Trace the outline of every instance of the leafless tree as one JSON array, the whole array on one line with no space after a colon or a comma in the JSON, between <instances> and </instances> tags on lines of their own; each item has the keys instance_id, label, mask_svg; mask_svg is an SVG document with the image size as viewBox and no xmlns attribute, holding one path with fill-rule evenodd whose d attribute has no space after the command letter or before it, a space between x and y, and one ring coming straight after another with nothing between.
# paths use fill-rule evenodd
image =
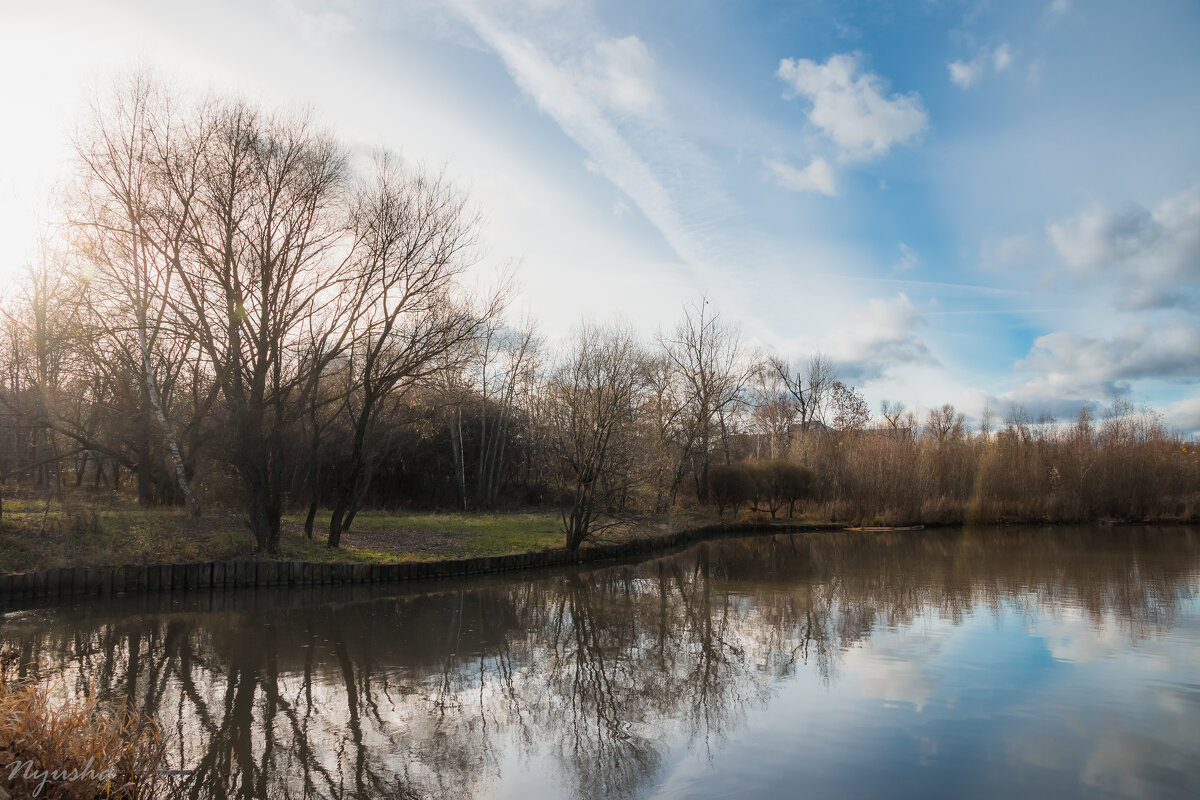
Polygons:
<instances>
[{"instance_id":1,"label":"leafless tree","mask_svg":"<svg viewBox=\"0 0 1200 800\"><path fill-rule=\"evenodd\" d=\"M213 99L183 122L156 131L171 202L165 208L168 230L176 231L179 247L170 249L170 276L176 287L167 295L180 335L195 343L210 365L233 437L231 459L248 496L249 524L261 551L277 551L283 500L283 444L291 394L340 352L336 347L323 348L318 361L296 358L317 318L328 331L340 331L356 307L361 287L350 270L343 211L347 171L346 156L338 144L303 117L269 115L244 102Z\"/></svg>"},{"instance_id":2,"label":"leafless tree","mask_svg":"<svg viewBox=\"0 0 1200 800\"><path fill-rule=\"evenodd\" d=\"M884 399L881 403L881 413L887 427L888 435L893 438L903 438L915 435L915 430L910 424L911 413L906 415L906 405L901 402Z\"/></svg>"},{"instance_id":3,"label":"leafless tree","mask_svg":"<svg viewBox=\"0 0 1200 800\"><path fill-rule=\"evenodd\" d=\"M641 459L645 480L652 489L654 510L663 514L674 503L695 442L689 420L689 389L676 365L662 350L647 356L645 364L646 391L639 418L643 443Z\"/></svg>"},{"instance_id":4,"label":"leafless tree","mask_svg":"<svg viewBox=\"0 0 1200 800\"><path fill-rule=\"evenodd\" d=\"M687 407L689 438L695 445L686 449L698 459L695 477L698 496L704 501L707 494L707 476L714 449L719 446L728 448L729 416L744 400L744 392L756 368L743 351L740 334L736 325L726 323L705 297L698 303L685 306L683 319L677 324L671 335L658 337L660 346L687 386Z\"/></svg>"},{"instance_id":5,"label":"leafless tree","mask_svg":"<svg viewBox=\"0 0 1200 800\"><path fill-rule=\"evenodd\" d=\"M956 411L952 404L945 404L939 408L930 410L926 423L926 432L938 442L951 441L962 441L965 437L965 414Z\"/></svg>"},{"instance_id":6,"label":"leafless tree","mask_svg":"<svg viewBox=\"0 0 1200 800\"><path fill-rule=\"evenodd\" d=\"M163 163L164 130L171 130L171 100L146 70L140 70L118 79L109 95L93 101L87 127L73 138L79 182L73 219L80 246L96 267L89 293L92 323L121 361L135 364L140 380L140 406L152 418L166 444L177 484L194 517L200 515L200 507L189 481L177 437L166 414L159 382L164 360L158 356L166 325L172 261L179 259L185 222L180 215L157 213L171 204L164 177L170 166ZM149 468L149 448L144 446L138 463L141 470ZM177 369L183 362L177 358L173 364ZM144 424L142 434L150 433Z\"/></svg>"},{"instance_id":7,"label":"leafless tree","mask_svg":"<svg viewBox=\"0 0 1200 800\"><path fill-rule=\"evenodd\" d=\"M441 177L402 169L386 157L380 158L372 181L357 194L350 214L356 249L351 260L356 282L363 287L364 300L350 323L356 330L348 352L350 381L346 411L351 431L350 451L339 473L329 531L328 546L338 547L345 518L355 512L371 476L370 434L386 401L466 356L466 344L488 330L488 323L498 317L505 296L502 288L480 309L458 294L455 280L470 263L470 252L475 240L476 220L466 211L466 200Z\"/></svg>"},{"instance_id":8,"label":"leafless tree","mask_svg":"<svg viewBox=\"0 0 1200 800\"><path fill-rule=\"evenodd\" d=\"M798 412L798 404L769 358L755 371L752 394L752 413L757 433L767 442L767 449L760 457L771 459L783 458L790 450L791 434Z\"/></svg>"},{"instance_id":9,"label":"leafless tree","mask_svg":"<svg viewBox=\"0 0 1200 800\"><path fill-rule=\"evenodd\" d=\"M839 380L831 383L829 403L831 407L833 428L841 432L854 431L863 429L870 420L869 406L860 390Z\"/></svg>"},{"instance_id":10,"label":"leafless tree","mask_svg":"<svg viewBox=\"0 0 1200 800\"><path fill-rule=\"evenodd\" d=\"M532 320L527 320L518 327L509 327L497 316L485 322L465 370L448 370L443 385L444 396L451 411L449 427L457 483L462 507L492 508L498 503L501 480L504 474L509 440L520 397L535 380L540 366L543 343ZM464 416L470 412L470 420L478 427L470 457L465 440L470 433L464 424ZM468 491L468 471L472 477L473 491Z\"/></svg>"},{"instance_id":11,"label":"leafless tree","mask_svg":"<svg viewBox=\"0 0 1200 800\"><path fill-rule=\"evenodd\" d=\"M809 432L816 424L824 422L824 416L832 386L837 377L836 369L831 361L820 353L813 354L805 367L793 366L780 357L773 357L769 363L795 401L798 412L800 429L804 433Z\"/></svg>"},{"instance_id":12,"label":"leafless tree","mask_svg":"<svg viewBox=\"0 0 1200 800\"><path fill-rule=\"evenodd\" d=\"M554 370L547 386L549 419L553 448L559 463L560 486L565 500L562 516L567 548L576 549L592 534L612 523L600 521L611 518L624 507L633 470L634 424L644 383L644 354L631 330L615 326L607 327L585 324L576 333L570 350L563 362Z\"/></svg>"}]
</instances>

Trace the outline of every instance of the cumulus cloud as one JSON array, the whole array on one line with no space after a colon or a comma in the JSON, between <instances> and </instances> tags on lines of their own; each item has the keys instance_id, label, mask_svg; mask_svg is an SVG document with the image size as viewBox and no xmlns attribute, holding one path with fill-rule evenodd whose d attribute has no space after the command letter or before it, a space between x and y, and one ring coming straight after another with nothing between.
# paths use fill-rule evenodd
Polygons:
<instances>
[{"instance_id":1,"label":"cumulus cloud","mask_svg":"<svg viewBox=\"0 0 1200 800\"><path fill-rule=\"evenodd\" d=\"M956 60L947 64L950 80L956 85L963 89L969 89L980 81L990 69L998 73L1008 70L1014 62L1014 55L1010 45L1006 43L1001 43L992 49L981 51L971 61Z\"/></svg>"},{"instance_id":2,"label":"cumulus cloud","mask_svg":"<svg viewBox=\"0 0 1200 800\"><path fill-rule=\"evenodd\" d=\"M1073 417L1084 402L1105 404L1111 400L1137 398L1139 381L1151 381L1190 385L1200 382L1200 327L1183 321L1176 320L1153 325L1130 325L1110 336L1058 331L1036 338L1026 358L1015 362L1014 367L1030 376L998 399L997 408L1009 403L1021 404L1035 417L1046 413L1060 419ZM1165 410L1164 418L1167 424L1187 432L1200 431L1199 399L1177 402Z\"/></svg>"},{"instance_id":3,"label":"cumulus cloud","mask_svg":"<svg viewBox=\"0 0 1200 800\"><path fill-rule=\"evenodd\" d=\"M781 160L765 159L764 164L770 171L775 182L782 187L799 192L810 191L832 196L836 193L836 184L834 168L824 159L815 157L806 167L799 169Z\"/></svg>"},{"instance_id":4,"label":"cumulus cloud","mask_svg":"<svg viewBox=\"0 0 1200 800\"><path fill-rule=\"evenodd\" d=\"M1180 400L1170 404L1163 409L1163 418L1167 425L1188 435L1195 438L1200 438L1200 396Z\"/></svg>"},{"instance_id":5,"label":"cumulus cloud","mask_svg":"<svg viewBox=\"0 0 1200 800\"><path fill-rule=\"evenodd\" d=\"M959 60L947 64L952 82L961 88L966 89L975 84L983 72L983 66L981 62L977 61L966 62Z\"/></svg>"},{"instance_id":6,"label":"cumulus cloud","mask_svg":"<svg viewBox=\"0 0 1200 800\"><path fill-rule=\"evenodd\" d=\"M804 58L782 60L776 74L788 85L789 91L812 102L808 117L838 148L843 160L870 160L887 154L892 146L914 142L927 128L928 117L917 93L887 95L887 83L875 73L862 71L858 54L838 54L831 57L823 64Z\"/></svg>"},{"instance_id":7,"label":"cumulus cloud","mask_svg":"<svg viewBox=\"0 0 1200 800\"><path fill-rule=\"evenodd\" d=\"M1122 392L1120 384L1134 379L1155 378L1194 382L1200 379L1200 327L1178 320L1155 327L1140 325L1130 326L1110 337L1091 336L1062 331L1050 333L1036 339L1027 357L1015 365L1019 368L1039 373L1049 379L1061 377L1070 384L1092 387L1106 387L1108 395Z\"/></svg>"},{"instance_id":8,"label":"cumulus cloud","mask_svg":"<svg viewBox=\"0 0 1200 800\"><path fill-rule=\"evenodd\" d=\"M824 341L823 348L838 364L840 373L848 379L858 382L874 380L884 375L889 368L905 364L937 364L920 333L927 323L921 311L903 292L892 299L873 298L854 315L853 322L849 328Z\"/></svg>"},{"instance_id":9,"label":"cumulus cloud","mask_svg":"<svg viewBox=\"0 0 1200 800\"><path fill-rule=\"evenodd\" d=\"M1079 277L1092 277L1106 273L1116 273L1144 280L1195 280L1200 277L1200 185L1161 202L1152 210L1133 204L1117 209L1094 205L1047 227L1048 237L1065 265Z\"/></svg>"}]
</instances>

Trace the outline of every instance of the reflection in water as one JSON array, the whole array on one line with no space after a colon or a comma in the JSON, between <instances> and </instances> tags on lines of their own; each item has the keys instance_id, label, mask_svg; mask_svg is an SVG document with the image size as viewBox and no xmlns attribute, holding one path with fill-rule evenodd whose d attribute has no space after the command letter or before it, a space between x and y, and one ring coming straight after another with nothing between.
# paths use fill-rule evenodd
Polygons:
<instances>
[{"instance_id":1,"label":"reflection in water","mask_svg":"<svg viewBox=\"0 0 1200 800\"><path fill-rule=\"evenodd\" d=\"M732 796L804 785L814 793L938 796L1005 794L1035 785L1061 796L1194 794L1200 787L1200 708L1194 665L1200 655L1195 604L1200 547L1196 530L1174 529L976 531L911 534L816 534L720 541L639 565L424 586L399 595L395 586L132 598L6 616L3 639L20 642L31 670L73 692L95 689L153 714L169 737L180 797L259 798Z\"/></svg>"}]
</instances>

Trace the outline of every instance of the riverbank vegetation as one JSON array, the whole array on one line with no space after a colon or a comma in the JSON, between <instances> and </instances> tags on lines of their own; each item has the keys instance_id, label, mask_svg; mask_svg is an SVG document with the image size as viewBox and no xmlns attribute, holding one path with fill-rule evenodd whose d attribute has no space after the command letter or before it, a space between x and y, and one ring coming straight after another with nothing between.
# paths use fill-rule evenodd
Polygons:
<instances>
[{"instance_id":1,"label":"riverbank vegetation","mask_svg":"<svg viewBox=\"0 0 1200 800\"><path fill-rule=\"evenodd\" d=\"M0 788L8 798L39 797L48 800L93 800L100 797L115 800L148 800L158 796L163 779L159 770L165 754L158 728L150 720L121 705L102 702L95 693L79 698L56 698L46 686L29 677L21 678L20 653L13 648L0 652Z\"/></svg>"},{"instance_id":2,"label":"riverbank vegetation","mask_svg":"<svg viewBox=\"0 0 1200 800\"><path fill-rule=\"evenodd\" d=\"M235 98L174 95L147 73L134 73L97 98L78 129L72 177L61 192L62 218L0 313L0 516L14 563L38 561L53 551L84 560L118 552L130 561L215 557L247 551L311 559L319 546L345 551L337 558L474 555L559 544L578 548L597 535L616 535L689 517L769 519L783 514L854 523L1195 519L1200 513L1200 474L1195 447L1166 430L1153 412L1120 401L1102 411L1085 405L1074 420L1058 420L1013 406L971 424L951 406L917 412L886 401L876 415L830 359L817 354L793 360L751 349L707 298L685 306L677 324L649 339L618 325L583 324L570 340L552 348L531 321L516 322L506 313L514 284L502 277L487 294L467 290L465 278L479 261L478 224L466 197L443 176L383 155L364 160L305 117L276 113ZM531 510L531 528L509 515L489 533L485 517L440 518L411 527L396 512L453 511L472 514ZM407 529L455 535L405 544L396 538Z\"/></svg>"}]
</instances>

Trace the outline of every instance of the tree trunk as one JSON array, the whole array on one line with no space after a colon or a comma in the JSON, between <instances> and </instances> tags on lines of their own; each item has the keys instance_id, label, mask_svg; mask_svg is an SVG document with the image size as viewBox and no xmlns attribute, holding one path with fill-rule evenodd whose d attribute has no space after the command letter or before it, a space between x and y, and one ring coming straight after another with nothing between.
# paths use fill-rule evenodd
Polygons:
<instances>
[{"instance_id":1,"label":"tree trunk","mask_svg":"<svg viewBox=\"0 0 1200 800\"><path fill-rule=\"evenodd\" d=\"M464 510L468 509L469 505L467 493L465 473L465 455L463 447L462 422L462 415L461 406L457 406L455 419L450 426L450 434L456 473L456 481L461 504Z\"/></svg>"},{"instance_id":2,"label":"tree trunk","mask_svg":"<svg viewBox=\"0 0 1200 800\"><path fill-rule=\"evenodd\" d=\"M149 350L144 325L139 327L139 342L143 363L143 374L147 398L156 421L167 444L175 474L176 481L193 517L198 518L201 514L200 506L189 484L182 456L174 433L165 415L151 366Z\"/></svg>"},{"instance_id":3,"label":"tree trunk","mask_svg":"<svg viewBox=\"0 0 1200 800\"><path fill-rule=\"evenodd\" d=\"M315 520L318 508L318 502L316 498L316 493L314 490L313 497L310 503L304 527L306 539L313 539L313 532Z\"/></svg>"},{"instance_id":4,"label":"tree trunk","mask_svg":"<svg viewBox=\"0 0 1200 800\"><path fill-rule=\"evenodd\" d=\"M327 547L334 550L340 546L340 539L343 528L344 517L346 513L348 505L344 493L339 491L337 494L331 517L327 542Z\"/></svg>"}]
</instances>

